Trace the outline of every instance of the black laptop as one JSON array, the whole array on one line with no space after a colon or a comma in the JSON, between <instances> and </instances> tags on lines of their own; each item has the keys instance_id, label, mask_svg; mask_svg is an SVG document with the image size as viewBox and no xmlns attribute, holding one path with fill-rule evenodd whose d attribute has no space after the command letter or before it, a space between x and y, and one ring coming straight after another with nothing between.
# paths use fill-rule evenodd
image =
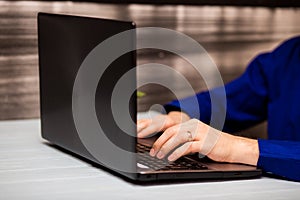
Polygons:
<instances>
[{"instance_id":1,"label":"black laptop","mask_svg":"<svg viewBox=\"0 0 300 200\"><path fill-rule=\"evenodd\" d=\"M129 101L124 98L118 98L117 105L126 105L128 112L121 112L113 113L112 106L113 91L120 78L126 73L131 71L130 78L123 82L124 92L136 90L136 76L135 72L136 62L136 53L134 49L136 43L135 24L132 22L66 15L38 13L38 32L41 116L42 137L52 143L67 150L132 180L139 181L148 181L182 179L187 180L252 178L261 176L261 170L249 165L221 163L214 162L206 158L200 158L196 155L185 156L172 163L149 156L149 150L156 138L136 139L136 123L128 123L126 131L121 129L115 120L116 116L124 122L136 121L137 113L137 101L136 92L132 93ZM124 47L121 45L128 45L128 49L133 49L115 59L103 70L100 63L95 69L103 72L98 81L93 95L85 82L90 82L89 77L79 76L81 68L90 66L86 56L94 53L94 59L108 60L106 53L119 51ZM123 32L127 33L125 40L117 45L108 46L105 53L98 55L95 49L104 41L113 36ZM99 127L95 124L95 118L105 136L88 135L97 132ZM91 115L90 119L84 115ZM92 104L87 100L92 99Z\"/></svg>"}]
</instances>

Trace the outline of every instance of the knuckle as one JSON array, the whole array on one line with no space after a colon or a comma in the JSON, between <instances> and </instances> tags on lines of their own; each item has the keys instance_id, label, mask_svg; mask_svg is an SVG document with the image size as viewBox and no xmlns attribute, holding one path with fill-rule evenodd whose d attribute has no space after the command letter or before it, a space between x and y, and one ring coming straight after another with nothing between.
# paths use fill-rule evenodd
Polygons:
<instances>
[{"instance_id":1,"label":"knuckle","mask_svg":"<svg viewBox=\"0 0 300 200\"><path fill-rule=\"evenodd\" d=\"M168 129L164 131L163 134L164 136L169 137L171 134L169 129Z\"/></svg>"},{"instance_id":2,"label":"knuckle","mask_svg":"<svg viewBox=\"0 0 300 200\"><path fill-rule=\"evenodd\" d=\"M172 132L175 133L176 133L180 130L181 126L180 124L172 127L171 128Z\"/></svg>"},{"instance_id":3,"label":"knuckle","mask_svg":"<svg viewBox=\"0 0 300 200\"><path fill-rule=\"evenodd\" d=\"M190 120L190 123L197 124L199 123L199 120L198 120L194 118Z\"/></svg>"},{"instance_id":4,"label":"knuckle","mask_svg":"<svg viewBox=\"0 0 300 200\"><path fill-rule=\"evenodd\" d=\"M174 134L176 131L175 132L175 127L171 127L167 129L164 133L166 136L170 136Z\"/></svg>"},{"instance_id":5,"label":"knuckle","mask_svg":"<svg viewBox=\"0 0 300 200\"><path fill-rule=\"evenodd\" d=\"M187 138L188 140L187 135L188 134L179 134L174 138L181 143L183 143L187 142Z\"/></svg>"},{"instance_id":6,"label":"knuckle","mask_svg":"<svg viewBox=\"0 0 300 200\"><path fill-rule=\"evenodd\" d=\"M158 144L157 142L153 144L152 148L157 149L159 149L160 146L159 143Z\"/></svg>"},{"instance_id":7,"label":"knuckle","mask_svg":"<svg viewBox=\"0 0 300 200\"><path fill-rule=\"evenodd\" d=\"M161 147L161 151L165 153L169 153L174 147L174 140L173 140L171 141L170 141L166 143Z\"/></svg>"},{"instance_id":8,"label":"knuckle","mask_svg":"<svg viewBox=\"0 0 300 200\"><path fill-rule=\"evenodd\" d=\"M165 146L162 146L160 149L160 151L165 152L166 150Z\"/></svg>"},{"instance_id":9,"label":"knuckle","mask_svg":"<svg viewBox=\"0 0 300 200\"><path fill-rule=\"evenodd\" d=\"M161 152L166 153L168 152L168 148L164 146L162 146L160 150Z\"/></svg>"},{"instance_id":10,"label":"knuckle","mask_svg":"<svg viewBox=\"0 0 300 200\"><path fill-rule=\"evenodd\" d=\"M198 120L194 118L189 121L195 122L198 122Z\"/></svg>"}]
</instances>

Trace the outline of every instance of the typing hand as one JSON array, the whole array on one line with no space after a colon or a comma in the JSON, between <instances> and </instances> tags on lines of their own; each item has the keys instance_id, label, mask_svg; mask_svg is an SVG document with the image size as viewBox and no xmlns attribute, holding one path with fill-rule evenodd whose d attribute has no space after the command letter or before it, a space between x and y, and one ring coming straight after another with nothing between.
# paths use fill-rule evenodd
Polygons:
<instances>
[{"instance_id":1,"label":"typing hand","mask_svg":"<svg viewBox=\"0 0 300 200\"><path fill-rule=\"evenodd\" d=\"M156 116L151 119L142 119L137 121L137 127L138 137L141 138L149 137L157 133L165 130L173 126L189 120L190 119L188 115L184 113L176 111L172 112L171 112L167 115L162 114Z\"/></svg>"},{"instance_id":2,"label":"typing hand","mask_svg":"<svg viewBox=\"0 0 300 200\"><path fill-rule=\"evenodd\" d=\"M163 134L156 140L150 152L150 156L155 156L160 159L165 158L168 154L168 161L173 161L182 156L192 153L200 153L207 156L213 160L221 162L243 163L252 165L256 165L259 153L257 140L235 136L217 130L207 125L196 119L191 119L191 120L171 126L165 130Z\"/></svg>"}]
</instances>

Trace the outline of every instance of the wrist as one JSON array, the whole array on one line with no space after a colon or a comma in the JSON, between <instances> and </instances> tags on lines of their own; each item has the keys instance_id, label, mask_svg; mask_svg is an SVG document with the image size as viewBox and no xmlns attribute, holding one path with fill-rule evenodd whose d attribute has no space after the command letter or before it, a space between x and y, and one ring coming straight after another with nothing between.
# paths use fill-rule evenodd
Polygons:
<instances>
[{"instance_id":1,"label":"wrist","mask_svg":"<svg viewBox=\"0 0 300 200\"><path fill-rule=\"evenodd\" d=\"M235 136L222 132L221 131L221 135L218 141L215 146L212 150L207 156L214 160L219 162L240 163L252 165L257 165L259 155L259 151L258 144L257 140L241 137Z\"/></svg>"},{"instance_id":2,"label":"wrist","mask_svg":"<svg viewBox=\"0 0 300 200\"><path fill-rule=\"evenodd\" d=\"M233 143L231 147L230 154L229 162L236 163L240 163L252 165L256 166L258 161L259 155L259 151L258 142L257 140L241 137L235 136L231 136L235 139L233 139Z\"/></svg>"}]
</instances>

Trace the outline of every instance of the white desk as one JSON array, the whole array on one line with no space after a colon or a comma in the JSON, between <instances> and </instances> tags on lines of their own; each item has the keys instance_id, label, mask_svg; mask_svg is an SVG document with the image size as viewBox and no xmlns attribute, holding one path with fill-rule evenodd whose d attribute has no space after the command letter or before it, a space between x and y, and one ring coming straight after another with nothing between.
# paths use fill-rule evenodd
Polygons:
<instances>
[{"instance_id":1,"label":"white desk","mask_svg":"<svg viewBox=\"0 0 300 200\"><path fill-rule=\"evenodd\" d=\"M40 124L39 120L23 120L21 121L4 121L0 122L0 200L21 199L36 199L40 200L47 199L102 199L189 199L227 199L231 200L236 199L249 199L253 200L262 199L286 199L291 200L300 198L300 183L268 178L264 178L249 180L214 182L208 182L144 186L131 184L125 181L89 164L62 152L48 145L44 144L40 136Z\"/></svg>"}]
</instances>

